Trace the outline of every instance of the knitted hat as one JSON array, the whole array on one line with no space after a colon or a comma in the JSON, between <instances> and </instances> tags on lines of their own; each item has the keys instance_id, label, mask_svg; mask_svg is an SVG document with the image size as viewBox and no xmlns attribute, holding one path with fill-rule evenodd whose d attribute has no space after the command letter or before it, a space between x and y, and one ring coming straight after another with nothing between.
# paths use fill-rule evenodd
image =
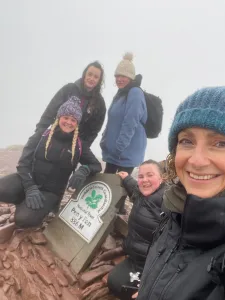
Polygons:
<instances>
[{"instance_id":1,"label":"knitted hat","mask_svg":"<svg viewBox=\"0 0 225 300\"><path fill-rule=\"evenodd\" d=\"M220 87L213 87L203 88L197 91L191 95L184 101L179 105L177 110L170 130L168 139L169 151L172 152L175 148L177 144L178 136L179 132L187 128L195 127L199 127L212 130L225 135L225 85Z\"/></svg>"},{"instance_id":2,"label":"knitted hat","mask_svg":"<svg viewBox=\"0 0 225 300\"><path fill-rule=\"evenodd\" d=\"M123 59L118 65L115 71L115 76L119 76L119 75L127 77L133 80L135 79L135 68L133 63L132 62L133 58L133 54L131 53L126 53L123 57Z\"/></svg>"},{"instance_id":3,"label":"knitted hat","mask_svg":"<svg viewBox=\"0 0 225 300\"><path fill-rule=\"evenodd\" d=\"M76 122L80 123L82 116L82 112L80 104L80 99L74 96L72 96L63 104L60 107L57 114L57 118L59 118L62 116L69 116L73 117L78 121Z\"/></svg>"}]
</instances>

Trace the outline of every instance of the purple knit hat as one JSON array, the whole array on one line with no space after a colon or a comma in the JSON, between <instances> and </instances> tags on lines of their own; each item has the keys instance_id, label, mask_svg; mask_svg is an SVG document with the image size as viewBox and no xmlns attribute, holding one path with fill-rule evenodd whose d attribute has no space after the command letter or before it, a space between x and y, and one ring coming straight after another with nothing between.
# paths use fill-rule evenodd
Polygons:
<instances>
[{"instance_id":1,"label":"purple knit hat","mask_svg":"<svg viewBox=\"0 0 225 300\"><path fill-rule=\"evenodd\" d=\"M72 96L63 104L60 107L57 114L57 118L59 118L62 116L70 116L76 119L78 123L80 123L82 116L82 112L80 104L80 99L74 96Z\"/></svg>"}]
</instances>

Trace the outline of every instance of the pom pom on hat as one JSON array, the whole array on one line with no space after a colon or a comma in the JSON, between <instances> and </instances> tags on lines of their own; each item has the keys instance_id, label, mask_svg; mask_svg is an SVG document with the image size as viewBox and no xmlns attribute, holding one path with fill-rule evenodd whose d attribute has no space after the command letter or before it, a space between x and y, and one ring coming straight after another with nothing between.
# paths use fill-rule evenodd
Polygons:
<instances>
[{"instance_id":1,"label":"pom pom on hat","mask_svg":"<svg viewBox=\"0 0 225 300\"><path fill-rule=\"evenodd\" d=\"M133 58L133 54L129 52L128 52L124 54L123 59L118 65L115 71L115 76L119 76L119 75L127 77L134 81L135 77L135 68L133 62L132 63Z\"/></svg>"},{"instance_id":2,"label":"pom pom on hat","mask_svg":"<svg viewBox=\"0 0 225 300\"><path fill-rule=\"evenodd\" d=\"M123 57L124 60L127 60L132 62L133 58L133 54L130 52L126 52Z\"/></svg>"}]
</instances>

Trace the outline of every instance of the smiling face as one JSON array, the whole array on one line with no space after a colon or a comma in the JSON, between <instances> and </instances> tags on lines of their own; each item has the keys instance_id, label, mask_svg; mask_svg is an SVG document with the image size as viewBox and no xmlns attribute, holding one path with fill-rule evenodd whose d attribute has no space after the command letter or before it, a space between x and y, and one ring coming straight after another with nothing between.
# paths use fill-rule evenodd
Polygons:
<instances>
[{"instance_id":1,"label":"smiling face","mask_svg":"<svg viewBox=\"0 0 225 300\"><path fill-rule=\"evenodd\" d=\"M159 187L162 181L162 179L158 168L157 165L153 164L144 164L140 166L138 176L138 186L140 191L144 196L148 196L155 192Z\"/></svg>"},{"instance_id":2,"label":"smiling face","mask_svg":"<svg viewBox=\"0 0 225 300\"><path fill-rule=\"evenodd\" d=\"M188 194L192 194L204 198L208 198L217 195L225 189L225 136L207 129L197 128L190 128L179 133L178 137L178 141L175 158L175 166L177 175L185 188Z\"/></svg>"},{"instance_id":3,"label":"smiling face","mask_svg":"<svg viewBox=\"0 0 225 300\"><path fill-rule=\"evenodd\" d=\"M121 89L127 86L131 81L131 79L127 77L119 75L117 76L115 76L116 82L117 87L120 89Z\"/></svg>"},{"instance_id":4,"label":"smiling face","mask_svg":"<svg viewBox=\"0 0 225 300\"><path fill-rule=\"evenodd\" d=\"M77 126L77 120L74 118L70 116L61 116L59 120L59 126L61 130L65 133L69 133L75 130Z\"/></svg>"},{"instance_id":5,"label":"smiling face","mask_svg":"<svg viewBox=\"0 0 225 300\"><path fill-rule=\"evenodd\" d=\"M84 77L84 86L87 90L91 91L92 90L97 86L100 81L101 77L101 73L102 71L100 69L93 66L90 66L87 70Z\"/></svg>"}]
</instances>

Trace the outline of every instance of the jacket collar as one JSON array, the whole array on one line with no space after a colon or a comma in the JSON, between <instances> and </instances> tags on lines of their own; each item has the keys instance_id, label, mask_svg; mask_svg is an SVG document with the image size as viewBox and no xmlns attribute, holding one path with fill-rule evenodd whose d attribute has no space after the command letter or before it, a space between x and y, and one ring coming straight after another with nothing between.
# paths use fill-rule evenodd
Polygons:
<instances>
[{"instance_id":1,"label":"jacket collar","mask_svg":"<svg viewBox=\"0 0 225 300\"><path fill-rule=\"evenodd\" d=\"M183 215L182 213L181 218L181 243L184 245L198 247L204 249L209 249L217 246L221 244L225 243L225 195L204 199L198 197L193 195L187 195L184 207Z\"/></svg>"}]
</instances>

